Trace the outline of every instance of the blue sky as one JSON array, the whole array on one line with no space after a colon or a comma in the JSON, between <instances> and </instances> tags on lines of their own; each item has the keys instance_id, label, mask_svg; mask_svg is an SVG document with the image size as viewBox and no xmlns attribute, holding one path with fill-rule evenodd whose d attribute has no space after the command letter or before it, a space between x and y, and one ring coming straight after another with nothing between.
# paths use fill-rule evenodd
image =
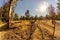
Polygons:
<instances>
[{"instance_id":1,"label":"blue sky","mask_svg":"<svg viewBox=\"0 0 60 40\"><path fill-rule=\"evenodd\" d=\"M54 7L56 11L57 7L57 0L25 0L21 1L18 1L17 6L15 8L15 12L19 14L17 15L21 15L20 16L25 14L26 10L29 10L31 15L33 16L36 15L40 16L43 15L44 16L49 13L45 12L41 11L43 12L40 11L39 12L35 10L37 9L40 10L39 6L40 7L45 6L43 5L48 6L46 4L50 4L48 5L52 4ZM0 8L4 2L3 1L5 0L0 0ZM41 4L42 6L40 6ZM45 4L44 3L45 1ZM42 9L43 9L43 8L42 7Z\"/></svg>"},{"instance_id":2,"label":"blue sky","mask_svg":"<svg viewBox=\"0 0 60 40\"><path fill-rule=\"evenodd\" d=\"M4 1L0 0L0 8L2 6L3 2Z\"/></svg>"}]
</instances>

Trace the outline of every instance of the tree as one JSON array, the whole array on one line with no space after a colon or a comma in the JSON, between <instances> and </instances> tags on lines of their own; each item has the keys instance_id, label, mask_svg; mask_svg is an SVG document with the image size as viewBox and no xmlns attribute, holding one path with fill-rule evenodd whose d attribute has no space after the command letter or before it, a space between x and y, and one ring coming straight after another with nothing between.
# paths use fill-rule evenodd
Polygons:
<instances>
[{"instance_id":1,"label":"tree","mask_svg":"<svg viewBox=\"0 0 60 40\"><path fill-rule=\"evenodd\" d=\"M36 14L34 18L36 21L38 18L38 16Z\"/></svg>"},{"instance_id":2,"label":"tree","mask_svg":"<svg viewBox=\"0 0 60 40\"><path fill-rule=\"evenodd\" d=\"M0 7L0 21L2 21L2 7Z\"/></svg>"},{"instance_id":3,"label":"tree","mask_svg":"<svg viewBox=\"0 0 60 40\"><path fill-rule=\"evenodd\" d=\"M56 16L54 8L51 4L48 8L51 19L55 19Z\"/></svg>"},{"instance_id":4,"label":"tree","mask_svg":"<svg viewBox=\"0 0 60 40\"><path fill-rule=\"evenodd\" d=\"M54 40L55 28L55 19L56 15L54 9L55 8L51 5L49 8L50 16L52 20L52 24L54 25L53 28L53 35L52 40Z\"/></svg>"},{"instance_id":5,"label":"tree","mask_svg":"<svg viewBox=\"0 0 60 40\"><path fill-rule=\"evenodd\" d=\"M31 15L30 20L33 20L35 18L32 16Z\"/></svg>"},{"instance_id":6,"label":"tree","mask_svg":"<svg viewBox=\"0 0 60 40\"><path fill-rule=\"evenodd\" d=\"M24 19L23 18L23 16L20 16L20 20Z\"/></svg>"},{"instance_id":7,"label":"tree","mask_svg":"<svg viewBox=\"0 0 60 40\"><path fill-rule=\"evenodd\" d=\"M43 16L39 16L39 20L42 20L43 18Z\"/></svg>"},{"instance_id":8,"label":"tree","mask_svg":"<svg viewBox=\"0 0 60 40\"><path fill-rule=\"evenodd\" d=\"M19 18L17 13L15 13L14 18L14 20L18 20Z\"/></svg>"},{"instance_id":9,"label":"tree","mask_svg":"<svg viewBox=\"0 0 60 40\"><path fill-rule=\"evenodd\" d=\"M30 14L28 9L25 13L26 19L29 19L30 15Z\"/></svg>"},{"instance_id":10,"label":"tree","mask_svg":"<svg viewBox=\"0 0 60 40\"><path fill-rule=\"evenodd\" d=\"M8 22L9 20L9 16L8 12L9 8L9 3L7 1L1 8L1 18L3 22Z\"/></svg>"},{"instance_id":11,"label":"tree","mask_svg":"<svg viewBox=\"0 0 60 40\"><path fill-rule=\"evenodd\" d=\"M58 0L57 6L58 4L57 9L58 7L58 13L57 17L60 21L60 0Z\"/></svg>"},{"instance_id":12,"label":"tree","mask_svg":"<svg viewBox=\"0 0 60 40\"><path fill-rule=\"evenodd\" d=\"M50 18L49 15L46 14L46 19L49 19Z\"/></svg>"}]
</instances>

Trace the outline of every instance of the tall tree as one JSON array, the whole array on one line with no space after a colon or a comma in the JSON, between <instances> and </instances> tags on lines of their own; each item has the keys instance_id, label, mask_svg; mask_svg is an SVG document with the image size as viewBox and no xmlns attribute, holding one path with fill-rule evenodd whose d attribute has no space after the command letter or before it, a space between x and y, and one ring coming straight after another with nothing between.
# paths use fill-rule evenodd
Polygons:
<instances>
[{"instance_id":1,"label":"tall tree","mask_svg":"<svg viewBox=\"0 0 60 40\"><path fill-rule=\"evenodd\" d=\"M46 19L49 19L49 15L46 14Z\"/></svg>"},{"instance_id":2,"label":"tall tree","mask_svg":"<svg viewBox=\"0 0 60 40\"><path fill-rule=\"evenodd\" d=\"M9 23L8 23L10 28L11 24L12 15L12 11L14 7L14 6L17 2L19 0L9 0Z\"/></svg>"},{"instance_id":3,"label":"tall tree","mask_svg":"<svg viewBox=\"0 0 60 40\"><path fill-rule=\"evenodd\" d=\"M55 30L55 18L56 14L55 15L54 7L51 5L49 8L50 16L52 19L52 23L54 26L52 26L53 28L53 35L52 40L54 40Z\"/></svg>"},{"instance_id":4,"label":"tall tree","mask_svg":"<svg viewBox=\"0 0 60 40\"><path fill-rule=\"evenodd\" d=\"M1 8L1 19L6 22L10 21L9 20L8 9L9 11L9 3L7 1Z\"/></svg>"},{"instance_id":5,"label":"tall tree","mask_svg":"<svg viewBox=\"0 0 60 40\"><path fill-rule=\"evenodd\" d=\"M56 15L55 12L54 8L51 4L48 8L49 10L49 12L51 19L54 19Z\"/></svg>"},{"instance_id":6,"label":"tall tree","mask_svg":"<svg viewBox=\"0 0 60 40\"><path fill-rule=\"evenodd\" d=\"M29 20L30 15L29 10L27 10L25 14L27 20L28 18Z\"/></svg>"},{"instance_id":7,"label":"tall tree","mask_svg":"<svg viewBox=\"0 0 60 40\"><path fill-rule=\"evenodd\" d=\"M37 20L38 18L38 16L36 14L34 19Z\"/></svg>"},{"instance_id":8,"label":"tall tree","mask_svg":"<svg viewBox=\"0 0 60 40\"><path fill-rule=\"evenodd\" d=\"M14 20L18 20L19 18L17 13L15 13L14 18Z\"/></svg>"},{"instance_id":9,"label":"tall tree","mask_svg":"<svg viewBox=\"0 0 60 40\"><path fill-rule=\"evenodd\" d=\"M57 5L58 11L58 15L57 16L59 20L60 18L60 0L58 0L58 4L57 2L58 7Z\"/></svg>"}]
</instances>

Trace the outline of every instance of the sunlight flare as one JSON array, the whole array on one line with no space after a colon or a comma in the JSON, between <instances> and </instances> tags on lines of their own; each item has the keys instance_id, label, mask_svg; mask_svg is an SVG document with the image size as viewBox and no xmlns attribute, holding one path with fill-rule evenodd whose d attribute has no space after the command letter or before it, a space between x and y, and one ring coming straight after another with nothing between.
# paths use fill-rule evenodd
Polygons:
<instances>
[{"instance_id":1,"label":"sunlight flare","mask_svg":"<svg viewBox=\"0 0 60 40\"><path fill-rule=\"evenodd\" d=\"M38 6L36 10L38 12L47 12L47 8L49 7L49 3L44 1L44 2L39 5Z\"/></svg>"}]
</instances>

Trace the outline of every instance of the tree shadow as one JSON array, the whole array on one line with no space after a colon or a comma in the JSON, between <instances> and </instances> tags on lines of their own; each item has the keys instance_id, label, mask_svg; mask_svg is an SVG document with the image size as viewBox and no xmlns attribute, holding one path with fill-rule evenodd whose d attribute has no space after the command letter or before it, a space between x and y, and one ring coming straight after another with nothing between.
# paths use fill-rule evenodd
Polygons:
<instances>
[{"instance_id":1,"label":"tree shadow","mask_svg":"<svg viewBox=\"0 0 60 40\"><path fill-rule=\"evenodd\" d=\"M5 25L1 27L0 28L0 32L3 31L5 31L9 29L8 26L8 24Z\"/></svg>"}]
</instances>

